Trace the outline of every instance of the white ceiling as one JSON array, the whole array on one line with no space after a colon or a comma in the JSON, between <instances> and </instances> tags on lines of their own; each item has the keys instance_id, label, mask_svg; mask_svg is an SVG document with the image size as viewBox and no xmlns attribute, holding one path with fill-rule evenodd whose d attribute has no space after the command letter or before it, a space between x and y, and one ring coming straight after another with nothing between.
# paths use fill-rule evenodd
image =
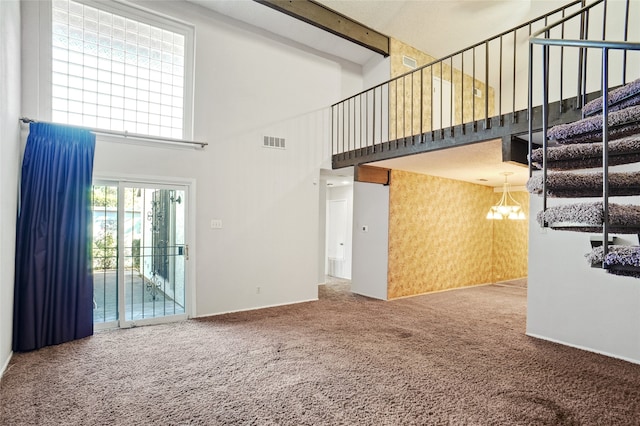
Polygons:
<instances>
[{"instance_id":1,"label":"white ceiling","mask_svg":"<svg viewBox=\"0 0 640 426\"><path fill-rule=\"evenodd\" d=\"M229 17L267 31L302 46L309 47L320 52L326 53L358 64L363 65L376 56L380 58L379 54L321 29L251 0L188 0L191 2L212 10Z\"/></svg>"},{"instance_id":2,"label":"white ceiling","mask_svg":"<svg viewBox=\"0 0 640 426\"><path fill-rule=\"evenodd\" d=\"M330 8L380 32L437 57L445 56L509 29L567 3L570 0L315 0ZM362 47L251 0L189 0L192 2L281 37L301 46L348 60L361 65L380 55ZM386 167L428 174L492 186L500 186L503 180L501 172L510 171L516 173L509 179L513 185L523 185L528 177L527 168L502 162L500 140L483 143L385 161L377 164Z\"/></svg>"},{"instance_id":3,"label":"white ceiling","mask_svg":"<svg viewBox=\"0 0 640 426\"><path fill-rule=\"evenodd\" d=\"M536 7L542 3L557 4L559 1L503 0L321 0L316 0L328 7L387 35L437 57L442 57L460 50L514 27L540 14L535 11L551 10L554 6Z\"/></svg>"},{"instance_id":4,"label":"white ceiling","mask_svg":"<svg viewBox=\"0 0 640 426\"><path fill-rule=\"evenodd\" d=\"M502 162L502 143L500 139L495 140L421 154L376 162L369 165L413 172L463 181L476 184L494 187L502 186L504 179L504 172L514 173L509 176L509 183L513 186L524 186L528 178L528 168L524 165Z\"/></svg>"}]
</instances>

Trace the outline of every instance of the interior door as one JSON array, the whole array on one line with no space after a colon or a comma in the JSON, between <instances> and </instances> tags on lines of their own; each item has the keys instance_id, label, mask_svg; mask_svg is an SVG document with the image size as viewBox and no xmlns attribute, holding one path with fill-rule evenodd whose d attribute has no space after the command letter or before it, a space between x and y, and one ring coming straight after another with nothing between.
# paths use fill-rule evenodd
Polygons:
<instances>
[{"instance_id":1,"label":"interior door","mask_svg":"<svg viewBox=\"0 0 640 426\"><path fill-rule=\"evenodd\" d=\"M455 97L454 89L450 81L444 80L437 77L433 77L432 85L433 89L433 108L432 112L433 118L433 128L438 129L450 127L452 124L452 115L455 110L453 104Z\"/></svg>"},{"instance_id":2,"label":"interior door","mask_svg":"<svg viewBox=\"0 0 640 426\"><path fill-rule=\"evenodd\" d=\"M327 271L328 275L338 277L344 277L345 265L345 255L347 235L347 200L329 200L327 211L327 264L328 266Z\"/></svg>"}]
</instances>

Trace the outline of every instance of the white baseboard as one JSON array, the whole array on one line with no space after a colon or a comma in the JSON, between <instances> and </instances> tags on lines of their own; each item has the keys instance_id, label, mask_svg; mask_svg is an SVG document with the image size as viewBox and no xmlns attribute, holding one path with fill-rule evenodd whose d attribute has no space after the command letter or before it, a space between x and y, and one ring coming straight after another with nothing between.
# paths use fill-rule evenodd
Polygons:
<instances>
[{"instance_id":1,"label":"white baseboard","mask_svg":"<svg viewBox=\"0 0 640 426\"><path fill-rule=\"evenodd\" d=\"M243 309L224 311L215 313L203 314L192 317L193 318L203 318L233 313L252 311L257 310L283 306L292 305L302 303L317 301L320 299L315 298L314 299L310 299L292 302L262 306L258 307Z\"/></svg>"},{"instance_id":2,"label":"white baseboard","mask_svg":"<svg viewBox=\"0 0 640 426\"><path fill-rule=\"evenodd\" d=\"M590 352L625 361L635 364L640 364L640 359L635 359L614 354L579 345L568 343L563 341L542 336L532 333L527 332L526 334L527 336L555 343Z\"/></svg>"},{"instance_id":3,"label":"white baseboard","mask_svg":"<svg viewBox=\"0 0 640 426\"><path fill-rule=\"evenodd\" d=\"M10 352L9 355L3 365L1 366L0 371L0 379L2 378L8 366L13 354L13 352Z\"/></svg>"}]
</instances>

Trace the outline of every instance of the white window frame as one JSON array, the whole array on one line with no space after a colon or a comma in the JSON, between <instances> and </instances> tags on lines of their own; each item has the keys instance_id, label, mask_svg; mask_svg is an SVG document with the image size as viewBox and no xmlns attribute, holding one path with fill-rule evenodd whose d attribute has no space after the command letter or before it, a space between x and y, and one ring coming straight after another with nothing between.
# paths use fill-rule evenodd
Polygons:
<instances>
[{"instance_id":1,"label":"white window frame","mask_svg":"<svg viewBox=\"0 0 640 426\"><path fill-rule=\"evenodd\" d=\"M193 112L195 29L193 25L161 13L135 5L115 0L106 1L88 0L72 0L77 2L109 12L121 15L161 28L181 34L185 37L184 66L185 79L184 84L183 109L183 132L182 139L191 140L193 136ZM39 1L40 38L39 43L39 85L38 89L39 107L37 118L42 120L51 121L52 115L52 1Z\"/></svg>"}]
</instances>

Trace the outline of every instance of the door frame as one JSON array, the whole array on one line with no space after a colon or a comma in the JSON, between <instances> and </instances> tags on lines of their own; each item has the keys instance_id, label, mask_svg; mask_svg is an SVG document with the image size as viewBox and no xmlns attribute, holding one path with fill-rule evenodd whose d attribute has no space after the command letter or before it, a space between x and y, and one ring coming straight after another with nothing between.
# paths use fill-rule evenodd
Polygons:
<instances>
[{"instance_id":1,"label":"door frame","mask_svg":"<svg viewBox=\"0 0 640 426\"><path fill-rule=\"evenodd\" d=\"M435 98L437 94L438 103L433 105L438 107L431 110L433 127L437 129L440 124L440 120L436 120L435 113L437 110L438 116L442 122L443 129L453 126L456 120L455 111L455 100L455 88L452 82L441 77L433 76L432 79L432 96ZM449 108L446 109L445 100L446 98L446 103L449 103ZM443 116L443 110L446 110L447 114Z\"/></svg>"},{"instance_id":2,"label":"door frame","mask_svg":"<svg viewBox=\"0 0 640 426\"><path fill-rule=\"evenodd\" d=\"M119 189L121 185L172 186L179 186L184 187L186 200L185 223L185 243L188 247L185 260L185 314L166 317L151 318L134 321L127 321L119 317L117 321L94 325L95 330L118 327L123 328L128 328L140 325L148 325L180 321L196 316L196 233L195 229L196 219L196 180L191 178L164 176L156 176L114 173L93 174L92 184L107 183L117 185ZM118 204L122 202L124 196L123 191L118 191ZM118 255L120 262L124 252L119 250ZM118 273L120 290L121 274L119 267ZM120 217L120 206L117 211ZM123 307L119 303L119 310ZM120 228L117 233L120 234Z\"/></svg>"}]
</instances>

